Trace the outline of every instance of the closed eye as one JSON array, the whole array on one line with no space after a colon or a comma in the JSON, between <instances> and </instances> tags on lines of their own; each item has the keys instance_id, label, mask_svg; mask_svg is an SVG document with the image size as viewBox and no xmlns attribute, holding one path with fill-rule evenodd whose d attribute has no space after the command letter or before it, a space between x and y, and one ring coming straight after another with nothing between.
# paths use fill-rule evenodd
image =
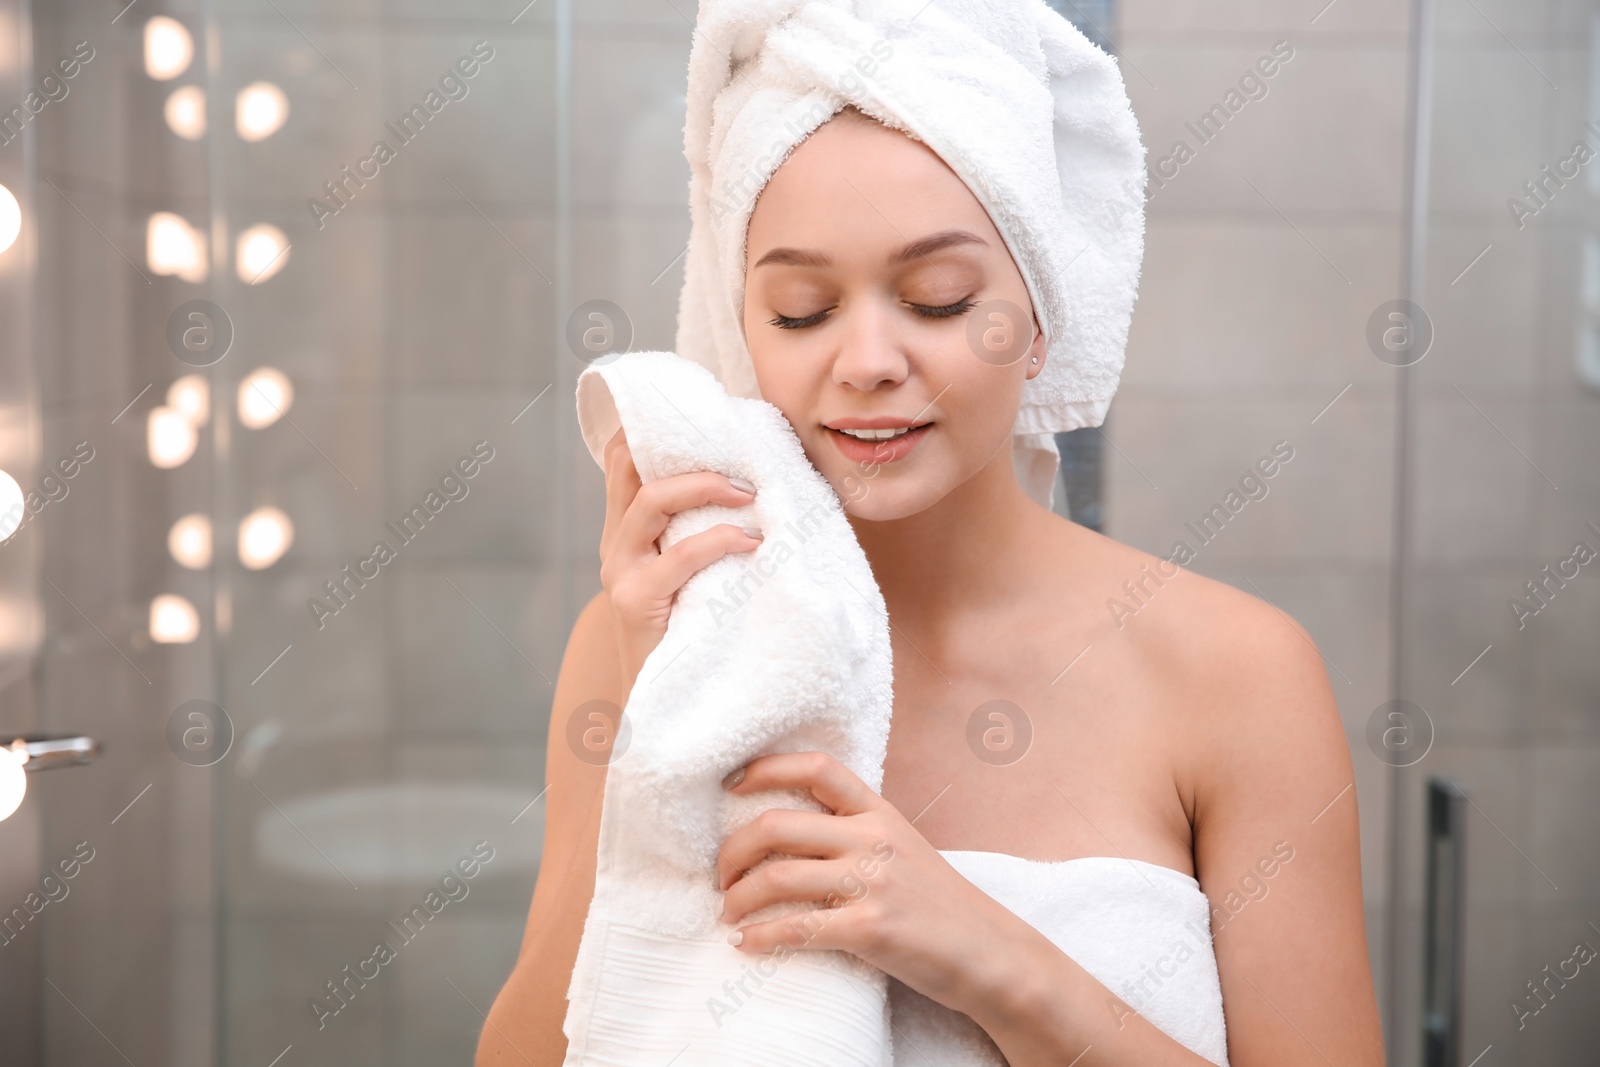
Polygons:
<instances>
[{"instance_id":1,"label":"closed eye","mask_svg":"<svg viewBox=\"0 0 1600 1067\"><path fill-rule=\"evenodd\" d=\"M825 309L812 315L801 318L793 318L779 314L771 320L770 324L782 329L798 329L815 325L823 320L830 309Z\"/></svg>"},{"instance_id":2,"label":"closed eye","mask_svg":"<svg viewBox=\"0 0 1600 1067\"><path fill-rule=\"evenodd\" d=\"M916 313L927 318L943 318L957 316L965 313L975 306L976 301L969 297L952 304L934 307L913 304L909 304Z\"/></svg>"},{"instance_id":3,"label":"closed eye","mask_svg":"<svg viewBox=\"0 0 1600 1067\"><path fill-rule=\"evenodd\" d=\"M931 306L907 303L913 312L924 318L937 319L952 317L964 314L976 305L976 301L969 297L948 305L938 306ZM770 320L770 324L782 329L800 329L815 325L824 320L829 312L834 309L830 308L802 318L796 318L779 315Z\"/></svg>"}]
</instances>

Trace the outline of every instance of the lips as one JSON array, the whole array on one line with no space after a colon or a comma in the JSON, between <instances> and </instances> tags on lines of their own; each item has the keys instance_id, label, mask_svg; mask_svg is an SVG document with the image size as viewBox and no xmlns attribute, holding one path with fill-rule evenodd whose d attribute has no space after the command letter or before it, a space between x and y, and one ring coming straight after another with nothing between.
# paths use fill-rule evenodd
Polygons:
<instances>
[{"instance_id":1,"label":"lips","mask_svg":"<svg viewBox=\"0 0 1600 1067\"><path fill-rule=\"evenodd\" d=\"M880 465L897 461L909 454L931 432L932 424L928 423L916 427L887 440L862 440L833 427L826 428L828 434L844 457L859 465ZM881 428L895 428L892 424ZM851 425L851 429L864 428Z\"/></svg>"}]
</instances>

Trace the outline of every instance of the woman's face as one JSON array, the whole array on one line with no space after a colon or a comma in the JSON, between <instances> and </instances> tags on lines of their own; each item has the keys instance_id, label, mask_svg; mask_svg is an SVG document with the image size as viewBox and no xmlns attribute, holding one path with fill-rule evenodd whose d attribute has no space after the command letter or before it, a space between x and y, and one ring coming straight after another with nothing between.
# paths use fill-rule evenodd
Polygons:
<instances>
[{"instance_id":1,"label":"woman's face","mask_svg":"<svg viewBox=\"0 0 1600 1067\"><path fill-rule=\"evenodd\" d=\"M748 227L744 330L762 396L787 416L810 458L857 518L886 521L918 513L991 465L1010 467L1010 437L1025 381L1041 371L1045 356L1025 282L983 206L956 174L926 145L849 110L824 124L790 154L761 192ZM899 435L874 441L868 430Z\"/></svg>"}]
</instances>

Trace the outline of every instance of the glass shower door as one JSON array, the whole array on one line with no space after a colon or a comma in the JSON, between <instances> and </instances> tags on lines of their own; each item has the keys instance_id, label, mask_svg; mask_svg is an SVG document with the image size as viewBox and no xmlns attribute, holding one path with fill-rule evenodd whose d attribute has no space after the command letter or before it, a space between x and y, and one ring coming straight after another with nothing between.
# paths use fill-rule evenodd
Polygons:
<instances>
[{"instance_id":1,"label":"glass shower door","mask_svg":"<svg viewBox=\"0 0 1600 1067\"><path fill-rule=\"evenodd\" d=\"M218 552L219 696L238 738L218 780L220 1047L224 1064L431 1064L469 1061L487 1007L515 958L541 843L545 721L576 585L565 539L572 512L567 417L571 375L553 345L559 288L555 7L449 9L429 4L261 5L218 0L204 14L214 57L205 79L218 132L208 152L220 228L231 236L275 226L286 246L277 264L220 278L216 299L234 319L237 353L215 365L216 395L259 406L259 429L236 419L218 439L212 504L220 530L281 513L294 524L291 551L260 570L234 552ZM232 103L261 83L277 86L290 105L281 129L259 139L233 135ZM292 383L292 403L260 396L253 378L270 371Z\"/></svg>"},{"instance_id":2,"label":"glass shower door","mask_svg":"<svg viewBox=\"0 0 1600 1067\"><path fill-rule=\"evenodd\" d=\"M1423 709L1432 751L1397 774L1400 997L1392 1004L1391 1063L1420 1063L1426 807L1423 792L1429 778L1444 778L1464 791L1463 1027L1459 1063L1588 1064L1600 1037L1593 955L1600 942L1600 862L1593 822L1600 796L1600 464L1600 83L1600 9L1591 2L1435 1L1432 12L1431 119L1421 306L1434 335L1432 346L1413 367L1409 450L1411 530L1401 574L1406 587L1401 692Z\"/></svg>"}]
</instances>

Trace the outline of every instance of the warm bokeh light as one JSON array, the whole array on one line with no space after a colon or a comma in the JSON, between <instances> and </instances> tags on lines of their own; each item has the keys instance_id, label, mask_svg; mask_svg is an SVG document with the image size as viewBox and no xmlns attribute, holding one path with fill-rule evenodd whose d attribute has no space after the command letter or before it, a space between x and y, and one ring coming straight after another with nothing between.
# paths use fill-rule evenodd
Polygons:
<instances>
[{"instance_id":1,"label":"warm bokeh light","mask_svg":"<svg viewBox=\"0 0 1600 1067\"><path fill-rule=\"evenodd\" d=\"M2 184L0 184L0 253L7 251L15 242L21 231L22 217L20 205L14 194Z\"/></svg>"},{"instance_id":2,"label":"warm bokeh light","mask_svg":"<svg viewBox=\"0 0 1600 1067\"><path fill-rule=\"evenodd\" d=\"M189 600L176 594L160 594L151 601L149 624L150 638L157 643L170 644L180 644L193 642L199 634L199 618L197 610Z\"/></svg>"},{"instance_id":3,"label":"warm bokeh light","mask_svg":"<svg viewBox=\"0 0 1600 1067\"><path fill-rule=\"evenodd\" d=\"M177 521L170 529L168 537L168 548L174 559L184 567L194 570L202 570L209 566L212 560L212 523L208 516L196 513L185 516Z\"/></svg>"},{"instance_id":4,"label":"warm bokeh light","mask_svg":"<svg viewBox=\"0 0 1600 1067\"><path fill-rule=\"evenodd\" d=\"M204 425L209 419L210 407L210 392L208 380L200 374L188 374L174 381L167 392L167 406L178 409L184 413L196 427Z\"/></svg>"},{"instance_id":5,"label":"warm bokeh light","mask_svg":"<svg viewBox=\"0 0 1600 1067\"><path fill-rule=\"evenodd\" d=\"M0 822L14 813L25 798L27 786L27 778L24 765L28 758L25 749L19 750L9 747L2 747L0 751Z\"/></svg>"},{"instance_id":6,"label":"warm bokeh light","mask_svg":"<svg viewBox=\"0 0 1600 1067\"><path fill-rule=\"evenodd\" d=\"M271 425L289 410L293 402L293 388L287 376L275 368L262 367L251 373L241 382L238 395L239 419L244 426L251 429L261 429Z\"/></svg>"},{"instance_id":7,"label":"warm bokeh light","mask_svg":"<svg viewBox=\"0 0 1600 1067\"><path fill-rule=\"evenodd\" d=\"M168 212L156 212L150 216L147 227L147 260L152 272L163 275L172 275L193 283L204 281L208 272L205 243L199 231L181 216Z\"/></svg>"},{"instance_id":8,"label":"warm bokeh light","mask_svg":"<svg viewBox=\"0 0 1600 1067\"><path fill-rule=\"evenodd\" d=\"M149 458L153 465L162 469L170 469L180 466L193 456L197 445L197 434L194 424L184 412L175 408L163 406L153 409L148 416L147 437Z\"/></svg>"},{"instance_id":9,"label":"warm bokeh light","mask_svg":"<svg viewBox=\"0 0 1600 1067\"><path fill-rule=\"evenodd\" d=\"M239 136L247 142L258 142L270 136L283 126L288 116L288 100L281 88L271 82L259 81L245 87L239 91L236 100L236 129Z\"/></svg>"},{"instance_id":10,"label":"warm bokeh light","mask_svg":"<svg viewBox=\"0 0 1600 1067\"><path fill-rule=\"evenodd\" d=\"M194 49L192 36L183 24L169 17L157 15L146 23L144 33L144 56L146 73L152 78L159 81L169 80L182 74L192 63Z\"/></svg>"},{"instance_id":11,"label":"warm bokeh light","mask_svg":"<svg viewBox=\"0 0 1600 1067\"><path fill-rule=\"evenodd\" d=\"M0 470L0 542L7 540L14 534L21 524L25 511L25 496L19 484L7 471Z\"/></svg>"},{"instance_id":12,"label":"warm bokeh light","mask_svg":"<svg viewBox=\"0 0 1600 1067\"><path fill-rule=\"evenodd\" d=\"M207 128L206 103L204 90L200 86L189 85L178 88L170 94L164 106L164 116L167 123L175 134L188 140L198 140L204 136Z\"/></svg>"},{"instance_id":13,"label":"warm bokeh light","mask_svg":"<svg viewBox=\"0 0 1600 1067\"><path fill-rule=\"evenodd\" d=\"M270 506L256 509L244 518L239 526L238 549L241 562L246 568L254 570L265 569L280 559L293 543L293 523L283 511Z\"/></svg>"},{"instance_id":14,"label":"warm bokeh light","mask_svg":"<svg viewBox=\"0 0 1600 1067\"><path fill-rule=\"evenodd\" d=\"M289 258L289 241L283 230L269 223L261 223L246 229L239 235L236 248L236 271L240 280L253 285L266 281L283 269Z\"/></svg>"}]
</instances>

